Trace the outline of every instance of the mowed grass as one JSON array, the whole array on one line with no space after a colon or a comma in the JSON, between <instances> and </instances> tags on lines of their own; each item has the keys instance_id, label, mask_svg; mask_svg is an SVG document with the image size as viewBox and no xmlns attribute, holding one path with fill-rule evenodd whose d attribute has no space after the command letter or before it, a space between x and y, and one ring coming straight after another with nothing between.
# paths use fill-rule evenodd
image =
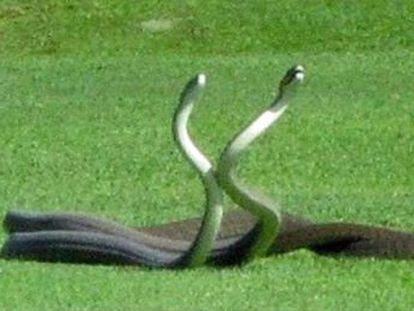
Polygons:
<instances>
[{"instance_id":1,"label":"mowed grass","mask_svg":"<svg viewBox=\"0 0 414 311\"><path fill-rule=\"evenodd\" d=\"M285 116L241 158L240 173L247 181L273 196L287 210L322 222L342 220L393 227L413 231L414 170L412 156L414 149L413 74L412 29L407 26L409 2L352 2L347 6L325 1L313 1L306 5L293 1L267 7L251 1L241 7L194 1L182 6L179 2L124 5L120 2L95 2L93 7L76 1L61 2L5 1L0 5L0 33L4 40L1 46L0 93L0 217L12 208L43 211L69 211L87 213L116 220L127 225L149 225L201 215L204 199L202 189L196 175L181 157L172 140L170 122L182 87L191 76L200 71L208 74L208 86L192 117L190 129L201 148L215 161L231 136L269 104L276 90L276 83L291 64L302 63L307 71L306 81ZM49 264L0 260L0 309L9 310L279 310L406 310L414 308L414 263L410 261L323 258L304 250L277 257L260 259L239 268L218 269L210 267L179 271L152 270L144 268ZM140 26L142 22L160 18L174 21L170 29L150 33ZM0 242L6 241L7 233L0 230Z\"/></svg>"}]
</instances>

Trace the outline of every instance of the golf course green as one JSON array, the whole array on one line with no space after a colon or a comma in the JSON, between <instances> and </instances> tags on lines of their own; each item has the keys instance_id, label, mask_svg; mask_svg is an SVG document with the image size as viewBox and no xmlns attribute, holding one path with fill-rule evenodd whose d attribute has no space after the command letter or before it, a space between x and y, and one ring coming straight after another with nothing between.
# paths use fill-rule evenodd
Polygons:
<instances>
[{"instance_id":1,"label":"golf course green","mask_svg":"<svg viewBox=\"0 0 414 311\"><path fill-rule=\"evenodd\" d=\"M199 146L215 163L229 139L270 103L277 91L277 82L292 64L302 64L306 70L305 82L280 122L254 144L240 160L239 173L245 181L273 197L284 210L321 222L344 221L414 231L414 16L414 2L407 0L330 1L326 0L298 1L210 1L34 0L2 0L0 6L0 221L9 209L48 212L75 212L110 219L129 226L153 225L202 215L204 203L203 188L197 176L178 151L172 138L171 121L182 88L189 78L200 72L207 74L206 89L190 120L190 132ZM414 308L414 261L324 257L302 250L282 255L256 259L240 267L227 268L205 267L173 271L140 267L98 266L41 263L0 259L0 310L17 311L84 310L410 310ZM0 228L0 244L6 241L7 233ZM225 212L234 207L226 197Z\"/></svg>"}]
</instances>

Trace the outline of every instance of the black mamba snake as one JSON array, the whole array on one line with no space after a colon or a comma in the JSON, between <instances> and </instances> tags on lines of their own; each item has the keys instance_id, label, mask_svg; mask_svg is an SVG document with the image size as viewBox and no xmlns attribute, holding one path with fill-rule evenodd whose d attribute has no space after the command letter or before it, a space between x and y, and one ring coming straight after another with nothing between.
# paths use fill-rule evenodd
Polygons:
<instances>
[{"instance_id":1,"label":"black mamba snake","mask_svg":"<svg viewBox=\"0 0 414 311\"><path fill-rule=\"evenodd\" d=\"M158 226L130 229L114 223L97 219L92 217L67 214L36 214L14 211L6 215L4 226L8 232L12 233L2 249L1 256L10 259L17 258L55 262L73 262L84 263L146 265L153 267L182 267L186 266L176 259L185 258L202 229L203 220L199 218L189 219ZM322 255L406 259L414 258L414 234L377 227L347 223L332 223L318 224L297 216L281 212L275 228L270 228L272 243L266 254L280 254L303 248ZM262 229L260 220L244 211L235 211L223 216L222 225L207 260L208 264L225 265L241 264L246 258L246 254L250 251ZM289 71L282 81L290 74L304 71L298 71L296 66ZM260 201L255 194L247 192L258 201L250 201L254 204ZM244 206L242 199L238 204ZM239 199L236 194L233 199Z\"/></svg>"}]
</instances>

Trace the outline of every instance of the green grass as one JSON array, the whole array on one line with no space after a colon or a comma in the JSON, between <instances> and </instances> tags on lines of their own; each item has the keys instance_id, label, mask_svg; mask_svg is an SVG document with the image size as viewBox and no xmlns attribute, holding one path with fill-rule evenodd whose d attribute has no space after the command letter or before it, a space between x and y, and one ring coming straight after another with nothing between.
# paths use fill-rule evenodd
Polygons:
<instances>
[{"instance_id":1,"label":"green grass","mask_svg":"<svg viewBox=\"0 0 414 311\"><path fill-rule=\"evenodd\" d=\"M149 2L125 4L121 1L24 1L6 0L0 3L0 218L11 208L18 207L30 210L84 212L116 220L129 225L149 225L198 215L202 213L203 195L201 185L172 142L170 123L180 90L189 77L200 71L208 73L208 87L191 120L191 131L199 144L211 158L216 158L230 137L270 102L275 90L275 84L288 66L294 63L304 64L308 74L306 82L281 122L255 144L242 159L240 174L247 180L271 194L288 210L319 221L343 220L394 227L413 231L414 167L412 157L414 149L413 70L414 62L412 16L412 1L350 1L342 4L335 1L292 1L281 3L248 1L244 4L192 1ZM46 264L0 260L0 310L279 310L408 310L414 308L414 262L323 258L304 251L281 256L257 260L240 268L228 269L203 268L183 271L161 271L133 268ZM144 22L161 19L172 28L154 33ZM0 243L8 236L0 230Z\"/></svg>"}]
</instances>

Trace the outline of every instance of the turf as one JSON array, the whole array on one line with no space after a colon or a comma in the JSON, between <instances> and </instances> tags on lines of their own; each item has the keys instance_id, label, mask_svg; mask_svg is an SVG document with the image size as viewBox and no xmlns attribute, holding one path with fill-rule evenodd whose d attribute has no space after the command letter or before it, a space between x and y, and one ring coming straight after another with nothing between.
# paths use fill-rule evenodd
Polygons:
<instances>
[{"instance_id":1,"label":"turf","mask_svg":"<svg viewBox=\"0 0 414 311\"><path fill-rule=\"evenodd\" d=\"M410 24L414 4L410 1L350 1L341 3L334 1L245 2L153 1L126 4L122 1L28 1L4 0L0 7L0 217L10 208L46 211L68 211L90 213L131 225L148 225L200 215L203 203L202 189L195 174L184 161L172 142L170 123L180 90L188 78L200 71L208 74L208 87L189 125L194 137L211 158L216 159L230 137L270 102L275 91L275 84L288 66L299 62L307 68L307 80L281 122L256 143L242 159L240 174L248 181L276 198L285 209L319 221L344 220L414 230L412 211L414 177L413 154L414 122L413 101L414 31ZM408 310L414 308L414 262L398 261L322 258L305 251L290 254L257 260L240 268L226 269L204 268L181 271L158 271L149 269L35 263L0 260L0 310L256 310ZM0 243L6 239L6 233L0 230Z\"/></svg>"}]
</instances>

